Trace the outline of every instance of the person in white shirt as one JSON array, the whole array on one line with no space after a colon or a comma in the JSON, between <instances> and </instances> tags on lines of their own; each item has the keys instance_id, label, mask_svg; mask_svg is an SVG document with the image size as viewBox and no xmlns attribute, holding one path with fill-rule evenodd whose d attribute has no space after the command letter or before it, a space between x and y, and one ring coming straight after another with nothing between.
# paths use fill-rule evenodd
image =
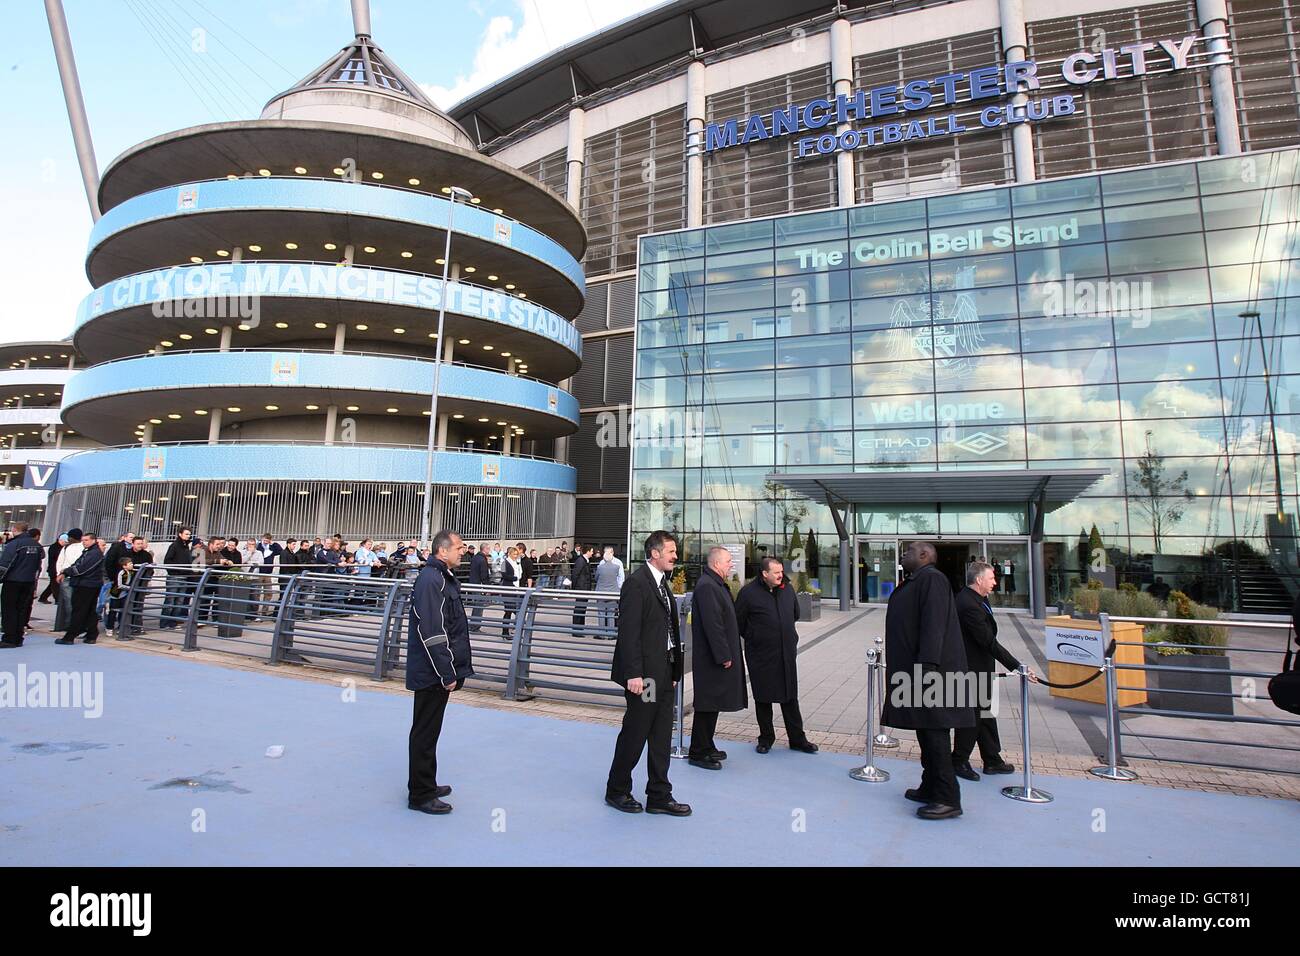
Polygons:
<instances>
[{"instance_id":1,"label":"person in white shirt","mask_svg":"<svg viewBox=\"0 0 1300 956\"><path fill-rule=\"evenodd\" d=\"M58 584L58 592L55 619L52 631L60 633L66 631L71 609L71 585L61 578L66 569L74 564L84 551L82 540L83 531L79 528L72 528L67 534L68 542L60 552L56 564L56 572Z\"/></svg>"}]
</instances>

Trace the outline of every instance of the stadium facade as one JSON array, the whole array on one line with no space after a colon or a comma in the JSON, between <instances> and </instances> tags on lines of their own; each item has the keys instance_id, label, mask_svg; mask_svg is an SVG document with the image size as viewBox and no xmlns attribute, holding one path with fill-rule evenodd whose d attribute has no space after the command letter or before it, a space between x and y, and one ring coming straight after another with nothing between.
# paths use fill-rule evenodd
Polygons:
<instances>
[{"instance_id":1,"label":"stadium facade","mask_svg":"<svg viewBox=\"0 0 1300 956\"><path fill-rule=\"evenodd\" d=\"M1144 588L1162 582L1227 610L1268 613L1289 609L1295 589L1297 287L1293 284L1300 102L1294 0L894 0L836 5L789 0L677 0L561 49L451 109L481 152L531 175L578 208L588 234L586 303L577 317L585 361L572 386L582 412L569 459L577 470L576 538L625 546L659 525L680 529L693 562L712 544L792 558L796 530L824 595L880 602L895 584L899 543L917 535L939 539L942 565L955 577L972 557L990 556L1000 574L996 603L1041 612L1095 568Z\"/></svg>"},{"instance_id":2,"label":"stadium facade","mask_svg":"<svg viewBox=\"0 0 1300 956\"><path fill-rule=\"evenodd\" d=\"M104 447L62 460L47 523L109 534L131 529L164 539L186 524L201 534L328 534L391 540L416 535L422 527L433 417L431 524L461 529L467 538L557 540L572 534L576 472L563 461L564 438L578 429L578 402L562 385L580 368L582 343L570 319L583 307L585 232L575 211L536 181L475 149L474 141L359 29L356 39L266 106L260 118L182 129L142 142L111 162L102 177L85 266L93 288L75 317L74 348L91 363L62 390L62 422ZM437 350L441 349L437 410L431 401Z\"/></svg>"}]
</instances>

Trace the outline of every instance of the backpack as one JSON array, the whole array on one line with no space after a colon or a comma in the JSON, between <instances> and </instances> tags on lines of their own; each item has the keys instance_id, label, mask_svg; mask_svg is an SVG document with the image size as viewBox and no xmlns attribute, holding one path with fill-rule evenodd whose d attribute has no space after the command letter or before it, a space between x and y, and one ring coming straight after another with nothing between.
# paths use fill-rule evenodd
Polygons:
<instances>
[{"instance_id":1,"label":"backpack","mask_svg":"<svg viewBox=\"0 0 1300 956\"><path fill-rule=\"evenodd\" d=\"M1274 704L1280 709L1293 714L1300 714L1300 655L1293 660L1293 651L1288 641L1282 672L1270 679L1268 686L1268 693ZM1297 635L1297 642L1300 643L1300 635Z\"/></svg>"}]
</instances>

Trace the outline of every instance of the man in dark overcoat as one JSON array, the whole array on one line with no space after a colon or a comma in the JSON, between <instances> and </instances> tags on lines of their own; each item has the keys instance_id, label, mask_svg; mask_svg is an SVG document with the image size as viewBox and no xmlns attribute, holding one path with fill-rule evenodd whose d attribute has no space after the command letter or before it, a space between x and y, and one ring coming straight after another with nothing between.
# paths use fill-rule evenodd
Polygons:
<instances>
[{"instance_id":1,"label":"man in dark overcoat","mask_svg":"<svg viewBox=\"0 0 1300 956\"><path fill-rule=\"evenodd\" d=\"M765 556L759 561L759 573L741 589L736 602L737 621L744 643L745 659L749 672L759 730L757 753L767 754L775 741L772 704L779 704L791 749L815 754L819 747L807 739L797 699L798 687L796 658L798 637L796 628L799 612L794 590L785 582L783 565L777 557Z\"/></svg>"},{"instance_id":2,"label":"man in dark overcoat","mask_svg":"<svg viewBox=\"0 0 1300 956\"><path fill-rule=\"evenodd\" d=\"M922 819L942 819L961 816L960 792L952 761L952 729L974 727L978 696L974 678L969 669L952 587L946 575L935 566L937 554L931 542L913 541L900 560L906 577L889 598L885 622L886 678L885 699L881 717L882 725L916 730L923 769L920 787L906 791L905 797L924 804L916 813Z\"/></svg>"},{"instance_id":3,"label":"man in dark overcoat","mask_svg":"<svg viewBox=\"0 0 1300 956\"><path fill-rule=\"evenodd\" d=\"M719 713L744 710L748 705L741 643L734 605L728 583L732 568L732 556L725 547L713 547L708 553L706 565L694 590L691 607L694 708L689 764L705 769L719 770L727 754L716 747L714 736Z\"/></svg>"}]
</instances>

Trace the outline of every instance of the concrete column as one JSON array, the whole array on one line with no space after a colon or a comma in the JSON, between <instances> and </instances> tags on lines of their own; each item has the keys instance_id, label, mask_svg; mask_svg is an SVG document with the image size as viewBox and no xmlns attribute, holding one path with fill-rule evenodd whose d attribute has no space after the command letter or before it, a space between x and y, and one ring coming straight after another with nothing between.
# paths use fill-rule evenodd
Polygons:
<instances>
[{"instance_id":1,"label":"concrete column","mask_svg":"<svg viewBox=\"0 0 1300 956\"><path fill-rule=\"evenodd\" d=\"M688 66L686 75L687 85L687 172L686 183L687 225L689 229L702 225L704 189L703 159L707 88L707 68L701 60L693 60Z\"/></svg>"},{"instance_id":2,"label":"concrete column","mask_svg":"<svg viewBox=\"0 0 1300 956\"><path fill-rule=\"evenodd\" d=\"M12 486L12 476L9 472L4 475L4 483L3 487L6 489L10 489Z\"/></svg>"},{"instance_id":3,"label":"concrete column","mask_svg":"<svg viewBox=\"0 0 1300 956\"><path fill-rule=\"evenodd\" d=\"M354 259L354 244L347 244L344 249L343 263L348 266L352 266Z\"/></svg>"},{"instance_id":4,"label":"concrete column","mask_svg":"<svg viewBox=\"0 0 1300 956\"><path fill-rule=\"evenodd\" d=\"M567 130L568 134L566 152L566 188L565 197L568 203L576 209L580 209L582 184L585 158L585 110L575 107L569 111Z\"/></svg>"},{"instance_id":5,"label":"concrete column","mask_svg":"<svg viewBox=\"0 0 1300 956\"><path fill-rule=\"evenodd\" d=\"M197 518L193 530L194 536L207 539L213 497L211 493L206 493L201 496L197 513Z\"/></svg>"},{"instance_id":6,"label":"concrete column","mask_svg":"<svg viewBox=\"0 0 1300 956\"><path fill-rule=\"evenodd\" d=\"M223 326L220 335L219 349L224 352L230 350L231 343L232 339L233 331L231 326Z\"/></svg>"},{"instance_id":7,"label":"concrete column","mask_svg":"<svg viewBox=\"0 0 1300 956\"><path fill-rule=\"evenodd\" d=\"M325 429L324 444L329 445L334 444L335 438L337 431L337 417L338 407L335 405L329 405L327 411Z\"/></svg>"},{"instance_id":8,"label":"concrete column","mask_svg":"<svg viewBox=\"0 0 1300 956\"><path fill-rule=\"evenodd\" d=\"M220 432L222 425L223 413L223 409L219 407L209 409L209 427L208 444L217 444L219 441Z\"/></svg>"},{"instance_id":9,"label":"concrete column","mask_svg":"<svg viewBox=\"0 0 1300 956\"><path fill-rule=\"evenodd\" d=\"M75 352L69 355L67 368L71 370L71 369L75 369L75 361L76 363Z\"/></svg>"},{"instance_id":10,"label":"concrete column","mask_svg":"<svg viewBox=\"0 0 1300 956\"><path fill-rule=\"evenodd\" d=\"M455 340L448 335L446 342L442 343L443 351L442 362L452 362L454 358Z\"/></svg>"},{"instance_id":11,"label":"concrete column","mask_svg":"<svg viewBox=\"0 0 1300 956\"><path fill-rule=\"evenodd\" d=\"M1207 38L1207 49L1210 54L1210 86L1219 155L1235 155L1243 152L1236 105L1236 98L1227 33L1227 13L1225 0L1197 0L1197 14L1203 36Z\"/></svg>"},{"instance_id":12,"label":"concrete column","mask_svg":"<svg viewBox=\"0 0 1300 956\"><path fill-rule=\"evenodd\" d=\"M55 440L54 447L57 449L61 448L64 436L64 429L55 429Z\"/></svg>"},{"instance_id":13,"label":"concrete column","mask_svg":"<svg viewBox=\"0 0 1300 956\"><path fill-rule=\"evenodd\" d=\"M345 323L338 323L335 328L334 345L333 350L335 354L341 354L344 350L346 339L347 328Z\"/></svg>"},{"instance_id":14,"label":"concrete column","mask_svg":"<svg viewBox=\"0 0 1300 956\"><path fill-rule=\"evenodd\" d=\"M502 454L508 456L511 451L511 430L506 426L502 438Z\"/></svg>"},{"instance_id":15,"label":"concrete column","mask_svg":"<svg viewBox=\"0 0 1300 956\"><path fill-rule=\"evenodd\" d=\"M231 251L231 259L232 263L238 263L242 261L243 250L242 247L236 246Z\"/></svg>"},{"instance_id":16,"label":"concrete column","mask_svg":"<svg viewBox=\"0 0 1300 956\"><path fill-rule=\"evenodd\" d=\"M846 19L837 19L831 23L830 35L831 43L831 74L835 96L848 95L852 92L853 66L851 34L851 24ZM838 193L838 206L843 207L853 206L855 199L854 164L852 151L842 150L836 154ZM839 124L837 128L837 135L850 129L852 124Z\"/></svg>"},{"instance_id":17,"label":"concrete column","mask_svg":"<svg viewBox=\"0 0 1300 956\"><path fill-rule=\"evenodd\" d=\"M1006 62L1021 61L1027 59L1027 38L1023 5L1023 0L999 0L998 4L1003 51ZM1020 122L1011 127L1013 154L1016 182L1031 182L1037 179L1032 127L1028 122ZM1024 89L1024 84L1018 84L1018 89L1011 98L1012 112L1023 115L1028 96Z\"/></svg>"},{"instance_id":18,"label":"concrete column","mask_svg":"<svg viewBox=\"0 0 1300 956\"><path fill-rule=\"evenodd\" d=\"M438 422L436 434L436 448L442 448L447 447L448 432L450 416L442 413L438 418Z\"/></svg>"},{"instance_id":19,"label":"concrete column","mask_svg":"<svg viewBox=\"0 0 1300 956\"><path fill-rule=\"evenodd\" d=\"M142 447L152 445L153 441L153 427L152 423L146 422L144 426L141 442Z\"/></svg>"}]
</instances>

